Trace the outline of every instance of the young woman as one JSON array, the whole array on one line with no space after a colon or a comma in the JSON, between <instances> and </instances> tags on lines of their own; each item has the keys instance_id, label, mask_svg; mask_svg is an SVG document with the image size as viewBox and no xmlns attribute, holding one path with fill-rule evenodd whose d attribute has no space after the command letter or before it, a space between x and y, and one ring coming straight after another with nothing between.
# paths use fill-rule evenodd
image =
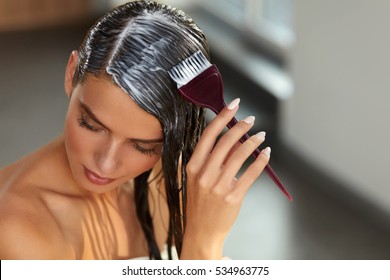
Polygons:
<instances>
[{"instance_id":1,"label":"young woman","mask_svg":"<svg viewBox=\"0 0 390 280\"><path fill-rule=\"evenodd\" d=\"M255 118L251 116L240 122L217 141L218 136L237 111L239 99L234 100L204 129L204 109L187 102L177 93L176 86L166 71L200 49L209 58L207 43L201 30L181 12L161 4L142 1L134 1L118 7L101 18L89 31L79 50L71 53L66 69L65 80L65 91L69 98L64 134L45 146L0 171L0 259L127 259L145 256L159 260L165 250L168 258L175 258L177 253L181 259L218 259L222 257L223 242L237 216L246 191L257 178L269 160L270 149L266 148L238 179L237 174L246 159L264 141L264 133L258 133L240 146L236 143L252 126Z\"/></svg>"}]
</instances>

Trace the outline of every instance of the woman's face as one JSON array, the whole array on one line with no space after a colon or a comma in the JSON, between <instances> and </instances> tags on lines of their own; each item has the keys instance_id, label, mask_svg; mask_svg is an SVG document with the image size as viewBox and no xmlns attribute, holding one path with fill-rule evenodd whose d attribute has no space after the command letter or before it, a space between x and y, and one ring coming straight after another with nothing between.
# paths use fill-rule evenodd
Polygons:
<instances>
[{"instance_id":1,"label":"woman's face","mask_svg":"<svg viewBox=\"0 0 390 280\"><path fill-rule=\"evenodd\" d=\"M89 76L84 83L69 90L70 100L65 123L65 142L70 168L76 183L83 188L90 191L100 193L111 190L132 179L153 167L161 157L161 153L163 141L163 132L158 119L142 110L123 90L107 80Z\"/></svg>"}]
</instances>

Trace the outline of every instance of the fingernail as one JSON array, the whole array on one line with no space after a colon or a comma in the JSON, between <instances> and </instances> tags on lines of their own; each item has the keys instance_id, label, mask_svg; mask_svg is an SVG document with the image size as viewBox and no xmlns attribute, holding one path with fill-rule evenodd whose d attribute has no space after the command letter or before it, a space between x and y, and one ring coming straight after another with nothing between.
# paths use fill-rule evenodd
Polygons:
<instances>
[{"instance_id":1,"label":"fingernail","mask_svg":"<svg viewBox=\"0 0 390 280\"><path fill-rule=\"evenodd\" d=\"M240 98L237 98L233 100L227 107L229 110L233 110L234 109L238 106L240 102Z\"/></svg>"},{"instance_id":2,"label":"fingernail","mask_svg":"<svg viewBox=\"0 0 390 280\"><path fill-rule=\"evenodd\" d=\"M253 116L248 116L250 117L246 117L243 121L248 124L250 124L254 123L255 119L255 117Z\"/></svg>"},{"instance_id":3,"label":"fingernail","mask_svg":"<svg viewBox=\"0 0 390 280\"><path fill-rule=\"evenodd\" d=\"M266 148L262 150L262 153L268 157L270 157L271 152L271 148L270 147L266 147Z\"/></svg>"},{"instance_id":4,"label":"fingernail","mask_svg":"<svg viewBox=\"0 0 390 280\"><path fill-rule=\"evenodd\" d=\"M263 131L260 132L255 135L255 136L260 139L263 140L265 139L266 133Z\"/></svg>"}]
</instances>

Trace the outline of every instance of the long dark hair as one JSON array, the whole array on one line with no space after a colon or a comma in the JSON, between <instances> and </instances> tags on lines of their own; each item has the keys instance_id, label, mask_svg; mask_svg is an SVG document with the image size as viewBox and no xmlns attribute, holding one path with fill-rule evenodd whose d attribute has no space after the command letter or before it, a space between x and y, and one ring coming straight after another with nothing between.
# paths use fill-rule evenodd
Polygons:
<instances>
[{"instance_id":1,"label":"long dark hair","mask_svg":"<svg viewBox=\"0 0 390 280\"><path fill-rule=\"evenodd\" d=\"M79 61L73 83L82 83L87 75L109 78L120 87L144 110L157 118L160 122L163 129L164 141L162 152L162 171L165 184L169 214L169 223L167 244L169 258L172 258L172 248L174 239L177 252L180 256L185 225L186 201L186 175L185 168L204 127L205 121L204 110L195 105L186 102L177 92L176 86L169 77L167 70L200 49L209 58L207 42L203 33L190 18L186 16L183 12L162 4L146 1L133 1L116 8L99 19L90 29L79 50ZM148 200L148 182L150 175L150 169L134 179L135 187L135 199L137 214L148 244L149 254L150 259L161 259L160 252L155 238Z\"/></svg>"}]
</instances>

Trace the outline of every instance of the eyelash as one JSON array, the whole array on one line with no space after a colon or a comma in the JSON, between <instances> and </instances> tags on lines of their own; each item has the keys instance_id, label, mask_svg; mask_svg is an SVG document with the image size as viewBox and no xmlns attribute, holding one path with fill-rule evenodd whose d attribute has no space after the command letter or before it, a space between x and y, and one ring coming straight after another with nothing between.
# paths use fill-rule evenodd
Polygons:
<instances>
[{"instance_id":1,"label":"eyelash","mask_svg":"<svg viewBox=\"0 0 390 280\"><path fill-rule=\"evenodd\" d=\"M87 122L87 121L84 115L80 115L78 119L78 120L80 127L85 127L85 128L94 132L100 132L101 130L94 127L94 126Z\"/></svg>"},{"instance_id":2,"label":"eyelash","mask_svg":"<svg viewBox=\"0 0 390 280\"><path fill-rule=\"evenodd\" d=\"M87 121L84 115L80 115L78 119L78 120L80 127L83 127L91 131L95 132L99 132L102 130L97 128L96 128ZM153 149L147 149L142 147L135 143L131 143L134 148L141 153L150 156L152 156L157 154L155 150Z\"/></svg>"},{"instance_id":3,"label":"eyelash","mask_svg":"<svg viewBox=\"0 0 390 280\"><path fill-rule=\"evenodd\" d=\"M152 156L157 154L155 150L153 149L146 149L142 147L135 143L132 143L133 146L136 150L145 155Z\"/></svg>"}]
</instances>

